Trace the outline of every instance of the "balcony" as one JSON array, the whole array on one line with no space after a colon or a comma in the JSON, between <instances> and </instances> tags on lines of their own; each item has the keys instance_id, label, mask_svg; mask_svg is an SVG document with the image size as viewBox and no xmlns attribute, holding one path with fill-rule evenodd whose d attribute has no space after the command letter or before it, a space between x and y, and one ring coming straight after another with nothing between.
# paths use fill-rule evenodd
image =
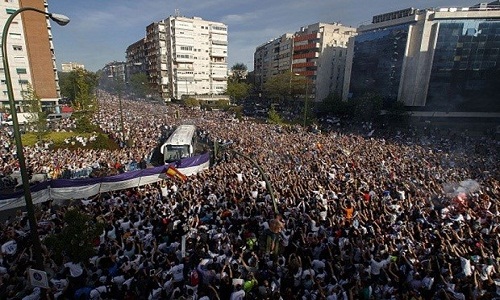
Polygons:
<instances>
[{"instance_id":1,"label":"balcony","mask_svg":"<svg viewBox=\"0 0 500 300\"><path fill-rule=\"evenodd\" d=\"M309 43L304 45L294 46L294 51L308 50L313 49L319 49L320 46L319 43Z\"/></svg>"},{"instance_id":2,"label":"balcony","mask_svg":"<svg viewBox=\"0 0 500 300\"><path fill-rule=\"evenodd\" d=\"M297 54L293 55L293 59L312 58L316 58L319 57L319 53L315 52L307 52L309 53Z\"/></svg>"},{"instance_id":3,"label":"balcony","mask_svg":"<svg viewBox=\"0 0 500 300\"><path fill-rule=\"evenodd\" d=\"M295 71L295 69L292 69L293 72L299 74L301 76L305 76L307 77L314 76L318 73L315 71Z\"/></svg>"},{"instance_id":4,"label":"balcony","mask_svg":"<svg viewBox=\"0 0 500 300\"><path fill-rule=\"evenodd\" d=\"M212 79L217 80L223 80L227 78L228 77L224 74L212 74L211 77Z\"/></svg>"},{"instance_id":5,"label":"balcony","mask_svg":"<svg viewBox=\"0 0 500 300\"><path fill-rule=\"evenodd\" d=\"M308 62L298 63L292 64L292 68L301 68L312 67L316 67L316 62L314 62L310 61L312 62Z\"/></svg>"},{"instance_id":6,"label":"balcony","mask_svg":"<svg viewBox=\"0 0 500 300\"><path fill-rule=\"evenodd\" d=\"M225 46L228 45L228 42L223 40L212 40L212 45L221 45Z\"/></svg>"},{"instance_id":7,"label":"balcony","mask_svg":"<svg viewBox=\"0 0 500 300\"><path fill-rule=\"evenodd\" d=\"M321 38L319 33L313 33L311 34L305 34L294 37L294 43L307 40L312 40Z\"/></svg>"}]
</instances>

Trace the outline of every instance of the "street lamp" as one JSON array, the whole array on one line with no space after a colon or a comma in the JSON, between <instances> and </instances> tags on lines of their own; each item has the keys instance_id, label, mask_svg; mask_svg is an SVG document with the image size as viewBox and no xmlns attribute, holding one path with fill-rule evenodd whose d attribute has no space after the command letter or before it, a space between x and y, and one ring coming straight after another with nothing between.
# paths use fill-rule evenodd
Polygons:
<instances>
[{"instance_id":1,"label":"street lamp","mask_svg":"<svg viewBox=\"0 0 500 300\"><path fill-rule=\"evenodd\" d=\"M5 75L5 79L11 115L12 115L13 131L16 144L16 149L22 180L25 202L33 246L33 254L38 268L43 270L43 261L41 244L37 230L37 223L34 210L34 207L31 195L29 180L23 149L16 108L11 77L10 72L7 53L7 38L10 25L15 17L19 14L25 11L31 11L42 14L47 16L58 24L63 26L69 23L70 19L66 16L58 14L49 13L32 7L23 7L12 13L5 23L2 34L2 58Z\"/></svg>"},{"instance_id":2,"label":"street lamp","mask_svg":"<svg viewBox=\"0 0 500 300\"><path fill-rule=\"evenodd\" d=\"M308 111L308 80L306 76L305 78L305 96L304 111L304 115L303 126L306 127L306 123Z\"/></svg>"},{"instance_id":3,"label":"street lamp","mask_svg":"<svg viewBox=\"0 0 500 300\"><path fill-rule=\"evenodd\" d=\"M120 124L120 127L124 145L127 145L127 140L125 136L125 132L124 125L123 117L122 96L122 89L121 82L118 76L114 76L115 71L114 66L111 66L112 70L112 74L107 77L113 78L114 83L115 81L115 86L117 90L119 103Z\"/></svg>"}]
</instances>

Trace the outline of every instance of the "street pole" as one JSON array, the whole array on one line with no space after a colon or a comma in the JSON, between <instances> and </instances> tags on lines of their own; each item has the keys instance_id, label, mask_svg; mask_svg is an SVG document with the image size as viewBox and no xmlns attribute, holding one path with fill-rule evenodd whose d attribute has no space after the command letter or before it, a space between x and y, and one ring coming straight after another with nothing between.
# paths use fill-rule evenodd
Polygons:
<instances>
[{"instance_id":1,"label":"street pole","mask_svg":"<svg viewBox=\"0 0 500 300\"><path fill-rule=\"evenodd\" d=\"M123 117L122 102L121 90L119 87L118 94L119 105L120 117L120 124L122 135L123 140L125 145L127 144L127 140L125 136L125 132L124 125Z\"/></svg>"},{"instance_id":2,"label":"street pole","mask_svg":"<svg viewBox=\"0 0 500 300\"><path fill-rule=\"evenodd\" d=\"M308 82L307 77L304 78L306 79L305 86L305 99L304 110L304 114L303 127L306 127L307 114L308 108Z\"/></svg>"},{"instance_id":3,"label":"street pole","mask_svg":"<svg viewBox=\"0 0 500 300\"><path fill-rule=\"evenodd\" d=\"M10 72L7 51L7 38L9 28L14 18L19 14L25 11L31 11L45 15L49 17L61 26L63 26L70 22L68 17L62 15L49 13L32 7L23 7L12 13L5 23L2 34L2 58L10 110L12 116L14 139L15 137L17 155L21 176L24 194L25 203L30 230L30 234L33 246L32 253L35 259L36 266L39 270L43 270L44 268L41 243L37 230L37 223L30 188L29 178L26 166L22 143L13 90L12 80Z\"/></svg>"},{"instance_id":4,"label":"street pole","mask_svg":"<svg viewBox=\"0 0 500 300\"><path fill-rule=\"evenodd\" d=\"M233 149L225 148L229 144L223 145L218 145L220 144L216 141L214 144L214 156L217 155L220 148L229 150L235 154L240 156L246 159L252 163L258 170L260 174L264 180L266 185L266 189L270 195L275 213L278 214L279 212L275 198L274 191L270 181L267 175L259 164L254 160L248 156L240 152Z\"/></svg>"}]
</instances>

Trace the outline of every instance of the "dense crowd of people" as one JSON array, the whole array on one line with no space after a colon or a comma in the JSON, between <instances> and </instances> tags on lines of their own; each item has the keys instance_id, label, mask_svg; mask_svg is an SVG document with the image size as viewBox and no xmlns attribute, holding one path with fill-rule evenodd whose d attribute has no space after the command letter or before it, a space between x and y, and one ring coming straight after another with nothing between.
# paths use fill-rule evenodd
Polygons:
<instances>
[{"instance_id":1,"label":"dense crowd of people","mask_svg":"<svg viewBox=\"0 0 500 300\"><path fill-rule=\"evenodd\" d=\"M310 132L299 126L281 126L261 123L246 119L237 120L221 111L209 111L124 100L124 129L120 128L117 98L101 93L100 111L94 120L102 129L127 147L105 151L52 149L45 144L26 148L27 164L48 173L57 168L79 168L105 165L110 168L147 159L166 130L175 127L187 119L198 127L203 137L229 145L227 150L221 150L210 169L190 176L187 181L167 180L133 189L112 192L62 205L45 204L36 212L41 238L63 230L65 211L77 209L91 216L94 222L105 224L105 229L95 247L97 254L88 261L80 262L68 257L61 263L56 263L52 253L44 249L45 270L48 274L50 289L44 290L28 284L27 269L33 265L33 254L27 243L29 228L25 214L20 213L1 225L0 299L40 299L43 292L50 299L345 299L500 299L500 229L498 141L464 134L444 135L435 130L422 131L410 130L383 136L361 134L339 128L319 133ZM2 128L3 173L16 170L14 144L7 128ZM269 189L255 164L244 157L249 157L263 168L272 184Z\"/></svg>"}]
</instances>

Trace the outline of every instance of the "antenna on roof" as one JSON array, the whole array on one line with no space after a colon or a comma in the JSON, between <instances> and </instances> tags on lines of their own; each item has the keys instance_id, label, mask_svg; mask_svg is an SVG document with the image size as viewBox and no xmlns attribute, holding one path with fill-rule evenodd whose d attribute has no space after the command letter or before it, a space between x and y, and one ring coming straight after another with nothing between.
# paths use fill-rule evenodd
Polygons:
<instances>
[{"instance_id":1,"label":"antenna on roof","mask_svg":"<svg viewBox=\"0 0 500 300\"><path fill-rule=\"evenodd\" d=\"M179 9L175 9L175 17L180 17L180 10Z\"/></svg>"}]
</instances>

